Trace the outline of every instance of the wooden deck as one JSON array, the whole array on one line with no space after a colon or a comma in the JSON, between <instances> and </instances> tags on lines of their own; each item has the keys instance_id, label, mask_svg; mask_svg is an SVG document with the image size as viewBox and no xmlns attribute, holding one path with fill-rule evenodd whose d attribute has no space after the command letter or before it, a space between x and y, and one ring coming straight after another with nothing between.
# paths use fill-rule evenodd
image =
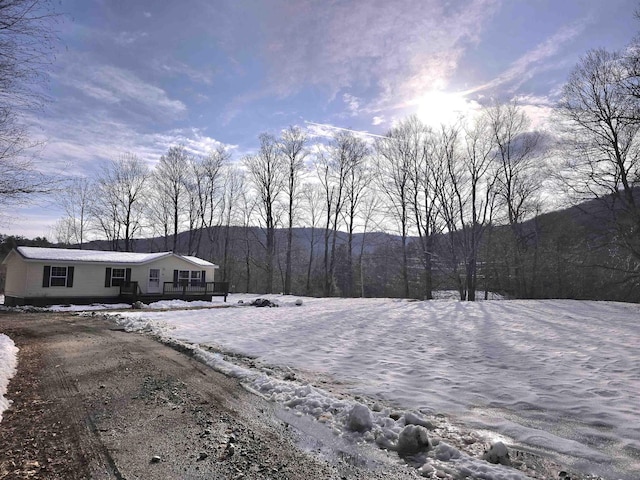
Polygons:
<instances>
[{"instance_id":1,"label":"wooden deck","mask_svg":"<svg viewBox=\"0 0 640 480\"><path fill-rule=\"evenodd\" d=\"M229 282L205 282L191 283L187 281L179 282L164 282L162 292L157 294L151 293L143 293L140 288L138 282L133 281L125 284L120 287L120 298L124 301L130 303L137 301L141 301L145 303L162 300L178 299L187 300L197 300L210 301L213 296L223 296L225 303L229 292Z\"/></svg>"}]
</instances>

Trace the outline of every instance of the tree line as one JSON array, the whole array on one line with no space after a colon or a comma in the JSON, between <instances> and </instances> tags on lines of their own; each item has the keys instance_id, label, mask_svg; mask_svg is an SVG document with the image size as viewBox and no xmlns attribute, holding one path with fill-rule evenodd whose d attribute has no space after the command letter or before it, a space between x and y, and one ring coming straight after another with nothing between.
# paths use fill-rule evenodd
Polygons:
<instances>
[{"instance_id":1,"label":"tree line","mask_svg":"<svg viewBox=\"0 0 640 480\"><path fill-rule=\"evenodd\" d=\"M276 135L261 134L258 151L235 162L222 146L204 157L192 154L182 145L170 147L152 171L132 153L108 162L97 179L79 179L61 200L68 213L57 225L58 241L83 246L88 229L107 239L111 249L133 250L140 237L157 238L153 248L199 254L220 264L223 281L242 277L247 290L344 296L365 295L366 240L375 230L393 233L398 242L391 256L397 264L396 296L430 299L441 286L458 290L461 299L472 301L489 286L519 298L543 295L542 264L548 261L548 250L543 251L538 217L551 186L565 185L567 194L580 192L579 188L609 187L595 196L606 206L606 222L599 222L608 235L585 238L584 260L589 250L616 248L615 261L597 254L598 267L623 270L632 282L640 258L633 248L639 225L634 193L639 178L626 173L629 193L621 180L628 169L637 167L631 144L621 151L597 138L588 137L594 133L580 130L584 116L570 117L578 108L589 109L586 99L571 93L578 84L594 76L575 77L566 85L559 123L566 129L559 144L546 132L534 131L526 114L517 102L495 103L458 123L432 128L411 115L381 136L368 136L340 129L326 142L312 142L300 127L292 126ZM602 161L602 154L623 155L611 160L595 184L592 169L584 176L577 165L592 158ZM590 139L590 148L601 150L586 157L584 149ZM596 109L600 101L594 97L590 108ZM571 98L585 102L579 106L569 102ZM306 275L300 275L300 266L306 266ZM589 54L580 68L592 60Z\"/></svg>"},{"instance_id":2,"label":"tree line","mask_svg":"<svg viewBox=\"0 0 640 480\"><path fill-rule=\"evenodd\" d=\"M425 284L423 298L432 298L433 268L448 269L457 281L457 288L465 299L475 300L479 251L488 226L507 219L517 235L517 225L539 209L541 184L534 174L543 160L539 134L528 131L528 118L515 103L493 105L469 121L433 130L412 115L383 135L372 140L350 131L339 130L328 142L312 144L301 128L292 126L277 135L261 134L259 150L235 163L222 147L205 156L192 155L184 146L171 146L152 170L133 153L108 162L95 179L78 178L60 199L68 214L55 227L58 241L83 245L89 230L109 241L112 249L133 250L135 240L143 236L162 237L162 248L187 253L199 252L203 238L237 226L260 225L262 248L249 259L263 270L264 292L274 292L276 257L280 249L285 252L284 278L277 290L291 293L293 228L303 226L316 227L320 232L321 258L323 295L337 294L336 275L340 231L346 231L345 268L349 277L342 295L356 295L355 273L360 270L354 250L354 234L379 229L395 232L401 237L401 272L405 296L409 296L409 237L418 236ZM449 244L435 256L434 239L446 232ZM228 276L228 241L221 252L222 276ZM276 229L286 228L285 246L276 245ZM188 232L185 244L178 243L179 232Z\"/></svg>"}]
</instances>

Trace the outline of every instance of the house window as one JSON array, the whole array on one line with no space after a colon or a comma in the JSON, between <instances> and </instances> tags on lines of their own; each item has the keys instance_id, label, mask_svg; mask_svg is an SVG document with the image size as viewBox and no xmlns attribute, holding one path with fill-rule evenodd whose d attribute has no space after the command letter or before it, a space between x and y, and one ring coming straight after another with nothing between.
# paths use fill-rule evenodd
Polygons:
<instances>
[{"instance_id":1,"label":"house window","mask_svg":"<svg viewBox=\"0 0 640 480\"><path fill-rule=\"evenodd\" d=\"M50 286L60 286L65 287L67 284L67 271L68 273L67 267L51 266L50 282Z\"/></svg>"},{"instance_id":2,"label":"house window","mask_svg":"<svg viewBox=\"0 0 640 480\"><path fill-rule=\"evenodd\" d=\"M174 270L173 273L173 281L174 287L187 287L185 286L199 287L204 286L206 282L206 271Z\"/></svg>"},{"instance_id":3,"label":"house window","mask_svg":"<svg viewBox=\"0 0 640 480\"><path fill-rule=\"evenodd\" d=\"M112 271L111 282L111 286L120 286L124 284L125 282L125 269L123 268L113 268Z\"/></svg>"},{"instance_id":4,"label":"house window","mask_svg":"<svg viewBox=\"0 0 640 480\"><path fill-rule=\"evenodd\" d=\"M51 266L45 265L43 269L43 279L42 286L43 288L54 287L73 287L74 267L72 266Z\"/></svg>"},{"instance_id":5,"label":"house window","mask_svg":"<svg viewBox=\"0 0 640 480\"><path fill-rule=\"evenodd\" d=\"M131 281L131 268L113 268L107 267L105 274L105 284L104 284L106 288L113 287L123 286L127 284Z\"/></svg>"}]
</instances>

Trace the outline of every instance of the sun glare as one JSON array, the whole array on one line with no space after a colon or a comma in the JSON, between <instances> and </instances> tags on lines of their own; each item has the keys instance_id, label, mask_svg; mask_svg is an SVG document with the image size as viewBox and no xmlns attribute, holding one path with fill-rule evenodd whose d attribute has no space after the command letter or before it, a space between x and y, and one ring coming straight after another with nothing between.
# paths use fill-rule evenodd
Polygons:
<instances>
[{"instance_id":1,"label":"sun glare","mask_svg":"<svg viewBox=\"0 0 640 480\"><path fill-rule=\"evenodd\" d=\"M429 125L436 126L443 124L450 124L455 122L462 117L466 117L476 111L479 106L477 102L467 99L462 93L452 93L433 90L416 98L413 102L415 106L415 113L421 121Z\"/></svg>"}]
</instances>

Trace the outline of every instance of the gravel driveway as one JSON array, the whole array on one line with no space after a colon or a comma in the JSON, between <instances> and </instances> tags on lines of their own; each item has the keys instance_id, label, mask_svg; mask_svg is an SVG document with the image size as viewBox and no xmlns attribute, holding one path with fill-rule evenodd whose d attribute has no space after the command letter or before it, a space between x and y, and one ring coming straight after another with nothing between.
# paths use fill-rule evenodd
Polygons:
<instances>
[{"instance_id":1,"label":"gravel driveway","mask_svg":"<svg viewBox=\"0 0 640 480\"><path fill-rule=\"evenodd\" d=\"M7 397L14 402L4 413L0 428L0 478L61 479L305 479L398 479L419 478L416 472L374 447L354 456L352 449L348 455L327 444L325 439L312 438L287 422L285 413L275 410L274 405L248 392L236 381L214 371L187 356L145 336L126 333L114 323L99 316L84 317L52 312L27 313L1 312L0 331L10 336L19 349L17 375L11 380Z\"/></svg>"}]
</instances>

